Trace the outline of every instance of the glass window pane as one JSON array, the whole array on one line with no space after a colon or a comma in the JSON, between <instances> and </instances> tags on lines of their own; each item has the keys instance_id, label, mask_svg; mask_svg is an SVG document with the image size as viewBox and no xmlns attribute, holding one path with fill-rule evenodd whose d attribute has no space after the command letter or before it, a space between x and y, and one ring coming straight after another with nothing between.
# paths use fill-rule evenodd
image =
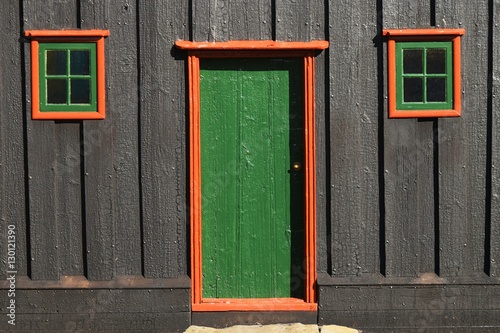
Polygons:
<instances>
[{"instance_id":1,"label":"glass window pane","mask_svg":"<svg viewBox=\"0 0 500 333\"><path fill-rule=\"evenodd\" d=\"M428 49L427 52L427 73L430 74L445 74L446 72L446 50L444 49Z\"/></svg>"},{"instance_id":2,"label":"glass window pane","mask_svg":"<svg viewBox=\"0 0 500 333\"><path fill-rule=\"evenodd\" d=\"M90 79L71 79L71 104L90 104Z\"/></svg>"},{"instance_id":3,"label":"glass window pane","mask_svg":"<svg viewBox=\"0 0 500 333\"><path fill-rule=\"evenodd\" d=\"M427 81L427 101L430 102L445 102L446 100L446 78L442 77L444 78L428 78Z\"/></svg>"},{"instance_id":4,"label":"glass window pane","mask_svg":"<svg viewBox=\"0 0 500 333\"><path fill-rule=\"evenodd\" d=\"M75 50L70 52L70 74L75 75L90 75L90 52L87 50Z\"/></svg>"},{"instance_id":5,"label":"glass window pane","mask_svg":"<svg viewBox=\"0 0 500 333\"><path fill-rule=\"evenodd\" d=\"M47 104L67 104L67 84L65 79L47 79Z\"/></svg>"},{"instance_id":6,"label":"glass window pane","mask_svg":"<svg viewBox=\"0 0 500 333\"><path fill-rule=\"evenodd\" d=\"M67 58L66 51L47 50L46 55L46 75L67 75Z\"/></svg>"},{"instance_id":7,"label":"glass window pane","mask_svg":"<svg viewBox=\"0 0 500 333\"><path fill-rule=\"evenodd\" d=\"M423 79L421 78L404 78L404 102L423 102Z\"/></svg>"},{"instance_id":8,"label":"glass window pane","mask_svg":"<svg viewBox=\"0 0 500 333\"><path fill-rule=\"evenodd\" d=\"M406 74L419 74L423 73L423 49L407 49L403 51L403 72Z\"/></svg>"}]
</instances>

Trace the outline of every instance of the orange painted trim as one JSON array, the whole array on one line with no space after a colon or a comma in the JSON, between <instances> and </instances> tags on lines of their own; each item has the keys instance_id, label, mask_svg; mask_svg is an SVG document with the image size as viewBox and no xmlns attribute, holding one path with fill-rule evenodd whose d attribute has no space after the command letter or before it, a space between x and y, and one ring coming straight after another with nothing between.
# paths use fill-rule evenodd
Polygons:
<instances>
[{"instance_id":1,"label":"orange painted trim","mask_svg":"<svg viewBox=\"0 0 500 333\"><path fill-rule=\"evenodd\" d=\"M190 114L189 118L190 158L190 214L191 236L191 269L192 291L192 304L197 304L201 303L202 297L202 248L201 243L202 237L202 232L201 213L202 209L201 194L201 154L200 150L201 146L200 135L200 100L199 93L200 89L199 64L199 58L195 56L188 56L188 63L189 89L189 102Z\"/></svg>"},{"instance_id":2,"label":"orange painted trim","mask_svg":"<svg viewBox=\"0 0 500 333\"><path fill-rule=\"evenodd\" d=\"M453 85L454 97L454 111L458 114L455 116L461 116L461 97L462 93L461 88L461 37L455 37L452 42L453 54L453 75L454 81Z\"/></svg>"},{"instance_id":3,"label":"orange painted trim","mask_svg":"<svg viewBox=\"0 0 500 333\"><path fill-rule=\"evenodd\" d=\"M461 117L461 51L460 36L465 35L465 29L387 29L383 31L383 35L388 37L387 45L388 49L388 108L389 118L425 118L448 117ZM396 41L429 41L431 40L443 40L452 41L453 57L453 109L449 110L397 110L396 97Z\"/></svg>"},{"instance_id":4,"label":"orange painted trim","mask_svg":"<svg viewBox=\"0 0 500 333\"><path fill-rule=\"evenodd\" d=\"M105 60L104 37L109 35L109 30L26 30L25 35L32 38L30 50L31 54L31 75L32 109L32 120L98 120L105 119L106 100L105 95ZM96 60L97 66L97 110L94 112L89 111L85 112L63 111L52 112L48 111L40 111L39 66L39 42L95 42L97 56Z\"/></svg>"},{"instance_id":5,"label":"orange painted trim","mask_svg":"<svg viewBox=\"0 0 500 333\"><path fill-rule=\"evenodd\" d=\"M217 50L213 51L209 50L195 50L191 51L188 51L190 55L194 55L200 58L260 58L264 57L275 58L302 58L308 55L312 51L306 50L240 50Z\"/></svg>"},{"instance_id":6,"label":"orange painted trim","mask_svg":"<svg viewBox=\"0 0 500 333\"><path fill-rule=\"evenodd\" d=\"M396 102L396 51L395 40L389 38L388 43L388 100L389 114L389 118L397 117Z\"/></svg>"},{"instance_id":7,"label":"orange painted trim","mask_svg":"<svg viewBox=\"0 0 500 333\"><path fill-rule=\"evenodd\" d=\"M32 105L32 119L41 119L39 115L40 111L39 106L40 108L39 77L39 44L37 40L32 40L30 49L31 55L31 91L32 97L31 101Z\"/></svg>"},{"instance_id":8,"label":"orange painted trim","mask_svg":"<svg viewBox=\"0 0 500 333\"><path fill-rule=\"evenodd\" d=\"M465 35L465 29L460 28L454 29L441 29L438 28L434 29L383 29L383 36L423 36L421 37L430 36L460 36Z\"/></svg>"},{"instance_id":9,"label":"orange painted trim","mask_svg":"<svg viewBox=\"0 0 500 333\"><path fill-rule=\"evenodd\" d=\"M270 48L255 48L255 43L265 45L261 42L225 42L209 48L199 48L197 44L207 44L188 42L184 43L180 41L175 44L180 48L188 49L189 117L189 146L190 162L189 166L190 182L190 222L192 307L193 311L317 311L316 294L316 178L315 113L314 72L315 74L314 58L315 44L298 42L286 43L293 47L286 53L286 48L274 46ZM226 57L236 58L244 55L255 57L287 57L292 56L304 59L304 98L305 130L304 137L306 150L305 155L305 227L306 233L305 237L306 275L304 299L281 298L277 299L203 299L202 294L202 220L201 169L200 112L200 75L199 58ZM306 44L314 48L298 48L299 43L303 47ZM328 47L328 42L322 42L322 49ZM231 47L227 48L228 43Z\"/></svg>"},{"instance_id":10,"label":"orange painted trim","mask_svg":"<svg viewBox=\"0 0 500 333\"><path fill-rule=\"evenodd\" d=\"M317 303L308 303L301 299L291 298L260 298L238 299L220 299L204 299L202 303L192 305L192 311L210 311L214 312L233 311L317 311Z\"/></svg>"},{"instance_id":11,"label":"orange painted trim","mask_svg":"<svg viewBox=\"0 0 500 333\"><path fill-rule=\"evenodd\" d=\"M109 30L26 30L24 34L27 37L105 37L109 36Z\"/></svg>"},{"instance_id":12,"label":"orange painted trim","mask_svg":"<svg viewBox=\"0 0 500 333\"><path fill-rule=\"evenodd\" d=\"M305 99L305 103L304 107L305 113L305 173L305 185L306 189L305 194L305 211L306 257L306 266L305 301L313 304L316 300L315 290L316 282L316 157L315 134L315 106L314 79L315 69L313 56L310 55L304 58L304 81L305 85L304 89Z\"/></svg>"},{"instance_id":13,"label":"orange painted trim","mask_svg":"<svg viewBox=\"0 0 500 333\"><path fill-rule=\"evenodd\" d=\"M100 38L96 43L97 61L97 113L93 119L105 119L106 100L105 77L105 57L104 42L104 38Z\"/></svg>"},{"instance_id":14,"label":"orange painted trim","mask_svg":"<svg viewBox=\"0 0 500 333\"><path fill-rule=\"evenodd\" d=\"M246 41L209 42L196 42L179 40L175 42L176 47L183 50L211 50L209 51L223 50L228 51L243 50L247 51L252 50L321 50L327 49L329 45L328 41L320 40L321 41L299 42L284 42L268 40Z\"/></svg>"}]
</instances>

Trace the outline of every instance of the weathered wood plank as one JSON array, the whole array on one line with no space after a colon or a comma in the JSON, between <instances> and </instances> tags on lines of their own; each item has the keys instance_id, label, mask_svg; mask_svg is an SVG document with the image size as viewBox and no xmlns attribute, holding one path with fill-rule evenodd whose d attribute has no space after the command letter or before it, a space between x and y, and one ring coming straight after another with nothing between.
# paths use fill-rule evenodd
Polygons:
<instances>
[{"instance_id":1,"label":"weathered wood plank","mask_svg":"<svg viewBox=\"0 0 500 333\"><path fill-rule=\"evenodd\" d=\"M199 0L193 2L193 15L192 19L193 25L193 41L222 41L235 40L272 39L272 26L273 20L272 5L270 0L261 0L257 1L245 0L238 1L218 0Z\"/></svg>"},{"instance_id":2,"label":"weathered wood plank","mask_svg":"<svg viewBox=\"0 0 500 333\"><path fill-rule=\"evenodd\" d=\"M69 145L63 139L65 135L55 137L56 160L64 164L57 164L56 185L54 192L56 197L57 231L58 242L56 249L58 251L59 265L59 271L60 275L76 275L83 274L84 270L83 256L82 217L81 194L81 181L80 138L80 124L76 124L71 129L69 134L74 141L78 140L78 146L75 142ZM69 197L65 197L66 194L74 196L73 198Z\"/></svg>"},{"instance_id":3,"label":"weathered wood plank","mask_svg":"<svg viewBox=\"0 0 500 333\"><path fill-rule=\"evenodd\" d=\"M282 323L292 323L313 324L317 324L317 312L313 311L291 311L287 312L277 311L264 312L260 311L256 312L247 311L243 312L232 311L230 312L192 312L192 325L219 328L224 328L237 325L268 325Z\"/></svg>"},{"instance_id":4,"label":"weathered wood plank","mask_svg":"<svg viewBox=\"0 0 500 333\"><path fill-rule=\"evenodd\" d=\"M385 206L386 274L392 276L415 276L422 272L434 271L434 230L434 136L434 121L420 121L416 119L389 119L384 115L384 143ZM405 2L386 0L383 3L383 16L384 28L404 28L429 27L431 23L431 0L425 0ZM384 111L387 115L387 106Z\"/></svg>"},{"instance_id":5,"label":"weathered wood plank","mask_svg":"<svg viewBox=\"0 0 500 333\"><path fill-rule=\"evenodd\" d=\"M74 290L18 290L16 293L16 301L19 305L19 314L37 314L58 313L62 314L117 313L135 312L148 313L164 313L189 312L189 289L94 289L80 290L76 289Z\"/></svg>"},{"instance_id":6,"label":"weathered wood plank","mask_svg":"<svg viewBox=\"0 0 500 333\"><path fill-rule=\"evenodd\" d=\"M110 29L110 37L106 41L106 56L107 108L105 121L84 122L85 195L87 230L87 275L89 279L102 280L112 279L115 275L142 274L142 250L140 206L138 123L139 112L138 93L138 74L136 22L137 10L135 2L125 1L85 1L81 0L81 10L82 28Z\"/></svg>"},{"instance_id":7,"label":"weathered wood plank","mask_svg":"<svg viewBox=\"0 0 500 333\"><path fill-rule=\"evenodd\" d=\"M142 198L144 243L143 272L146 277L173 277L184 274L188 271L187 258L187 212L186 183L187 179L186 140L186 77L185 56L174 49L173 57L169 55L175 41L179 39L189 40L188 8L186 3L181 4L161 1L149 1L140 7L140 81L141 109L140 126Z\"/></svg>"},{"instance_id":8,"label":"weathered wood plank","mask_svg":"<svg viewBox=\"0 0 500 333\"><path fill-rule=\"evenodd\" d=\"M188 289L140 289L110 290L103 289L99 290L59 290L55 291L17 290L16 295L16 326L9 325L5 319L0 322L0 331L16 332L20 331L39 332L78 331L82 330L96 332L136 332L140 331L157 332L183 332L190 324L189 300L190 296ZM2 316L6 318L5 305L1 311Z\"/></svg>"},{"instance_id":9,"label":"weathered wood plank","mask_svg":"<svg viewBox=\"0 0 500 333\"><path fill-rule=\"evenodd\" d=\"M308 41L318 39L324 36L325 26L325 5L324 1L317 0L301 1L301 2L289 0L279 0L275 2L276 19L275 24L276 36L276 40L283 41Z\"/></svg>"},{"instance_id":10,"label":"weathered wood plank","mask_svg":"<svg viewBox=\"0 0 500 333\"><path fill-rule=\"evenodd\" d=\"M366 330L370 332L384 328L386 332L402 332L418 329L427 332L457 331L462 332L475 332L475 328L484 327L500 327L500 306L498 285L486 286L451 285L443 286L387 286L357 286L343 287L333 286L326 288L320 287L319 323L344 325Z\"/></svg>"},{"instance_id":11,"label":"weathered wood plank","mask_svg":"<svg viewBox=\"0 0 500 333\"><path fill-rule=\"evenodd\" d=\"M330 153L330 142L329 131L330 122L326 119L329 119L329 97L327 78L329 59L329 50L325 50L315 58L315 88L316 154L316 235L317 271L327 272L329 264L329 247L328 243L331 238L331 227L326 227L331 219L331 215L328 209L330 202L330 179L329 175ZM328 38L323 34L316 38L326 40Z\"/></svg>"},{"instance_id":12,"label":"weathered wood plank","mask_svg":"<svg viewBox=\"0 0 500 333\"><path fill-rule=\"evenodd\" d=\"M385 28L429 28L435 19L430 15L433 14L433 1L428 0L408 1L382 0L383 11L382 20Z\"/></svg>"},{"instance_id":13,"label":"weathered wood plank","mask_svg":"<svg viewBox=\"0 0 500 333\"><path fill-rule=\"evenodd\" d=\"M500 21L500 1L493 1L492 15L493 22L491 22L493 34L490 39L493 43L492 48L492 112L492 160L491 171L492 175L491 194L491 217L490 221L491 225L490 244L491 244L490 253L490 274L493 276L500 276L500 182L500 92L500 25L492 23Z\"/></svg>"},{"instance_id":14,"label":"weathered wood plank","mask_svg":"<svg viewBox=\"0 0 500 333\"><path fill-rule=\"evenodd\" d=\"M326 112L328 103L327 81L326 76L328 72L328 51L324 51L315 57L315 99L316 105L315 109L316 117L316 177L317 193L316 204L317 210L316 214L317 244L317 271L327 271L329 264L328 259L329 255L328 251L329 227L327 227L327 221L330 217L326 210L330 187L327 181L327 167L329 156L327 150L329 146L329 139L326 133L329 131ZM275 2L275 15L274 27L275 39L281 41L299 41L322 40L328 39L325 33L326 6L324 2L315 0L300 4L285 0Z\"/></svg>"},{"instance_id":15,"label":"weathered wood plank","mask_svg":"<svg viewBox=\"0 0 500 333\"><path fill-rule=\"evenodd\" d=\"M9 332L24 333L62 333L87 331L97 333L115 332L134 333L142 331L146 331L152 333L163 333L184 332L189 327L190 315L188 312L178 313L155 313L147 314L135 312L134 313L106 314L93 313L91 314L59 314L55 313L39 314L27 314L19 315L15 327L2 327L7 325L5 320L0 325L0 329L4 329Z\"/></svg>"},{"instance_id":16,"label":"weathered wood plank","mask_svg":"<svg viewBox=\"0 0 500 333\"><path fill-rule=\"evenodd\" d=\"M316 154L316 225L316 235L317 271L322 271L326 272L328 269L328 239L332 238L329 232L331 228L327 228L327 224L331 218L328 210L330 195L330 186L328 172L330 160L329 143L330 137L328 136L330 123L324 120L329 119L329 85L327 77L329 65L329 48L315 57L315 88ZM327 40L326 24L326 7L324 3L316 2L318 12L316 15L320 26L316 25L311 35L311 40Z\"/></svg>"},{"instance_id":17,"label":"weathered wood plank","mask_svg":"<svg viewBox=\"0 0 500 333\"><path fill-rule=\"evenodd\" d=\"M377 48L373 46L372 40L377 34L377 10L375 1L369 5L362 1L342 1L330 6L330 40L335 41L330 47L330 129L331 162L330 160L332 230L331 251L333 275L357 275L368 272L380 272L379 244L380 240L379 234L378 152L376 144L378 140L378 83Z\"/></svg>"},{"instance_id":18,"label":"weathered wood plank","mask_svg":"<svg viewBox=\"0 0 500 333\"><path fill-rule=\"evenodd\" d=\"M441 263L440 271L442 275L449 276L466 275L484 270L485 240L485 207L486 185L485 177L487 154L488 73L488 1L462 2L439 0L436 4L437 24L443 27L464 27L468 30L462 40L462 85L463 97L461 119L439 119L439 208Z\"/></svg>"},{"instance_id":19,"label":"weathered wood plank","mask_svg":"<svg viewBox=\"0 0 500 333\"><path fill-rule=\"evenodd\" d=\"M29 225L31 245L31 278L36 279L58 279L62 269L67 273L77 273L81 271L81 261L75 258L82 254L78 249L78 245L72 247L67 245L70 238L77 244L81 236L80 227L82 223L81 217L80 160L80 122L31 121L31 106L28 102L27 109L27 138L30 208ZM26 0L23 4L24 20L24 29L41 29L76 28L77 7L76 1L50 0L42 3L30 0ZM60 244L63 251L77 251L73 254L75 260L60 256ZM27 95L27 100L31 100L31 96ZM28 74L30 66L26 66ZM27 86L27 94L31 91Z\"/></svg>"},{"instance_id":20,"label":"weathered wood plank","mask_svg":"<svg viewBox=\"0 0 500 333\"><path fill-rule=\"evenodd\" d=\"M22 276L16 275L16 289L44 289L50 290L65 289L189 289L191 285L191 281L187 275L180 276L172 279L152 278L146 278L142 275L118 275L112 280L98 280L100 281L89 280L83 275L78 276L74 275L68 276L61 276L59 280L32 280L26 276ZM0 289L9 289L11 283L6 280L0 281Z\"/></svg>"},{"instance_id":21,"label":"weathered wood plank","mask_svg":"<svg viewBox=\"0 0 500 333\"><path fill-rule=\"evenodd\" d=\"M0 32L3 37L2 48L0 55L0 106L0 154L0 262L7 263L8 250L7 239L8 226L13 226L15 233L16 257L15 269L9 270L17 270L19 274L26 274L26 219L26 202L24 156L25 149L24 142L24 116L22 111L24 106L23 86L22 73L23 75L21 45L18 40L20 28L20 3L11 2L5 4L0 12ZM5 280L7 268L0 272L0 279ZM6 264L2 267L8 268Z\"/></svg>"},{"instance_id":22,"label":"weathered wood plank","mask_svg":"<svg viewBox=\"0 0 500 333\"><path fill-rule=\"evenodd\" d=\"M380 333L444 333L497 333L500 329L500 323L496 320L489 319L497 318L500 314L498 310L489 312L486 315L483 311L469 310L451 310L446 312L440 317L429 315L433 310L414 311L412 310L390 310L385 312L371 311L360 311L324 312L320 314L325 318L329 318L329 322L324 322L324 325L332 324L349 327L360 330L361 332ZM488 318L488 326L475 318L484 318L484 316Z\"/></svg>"}]
</instances>

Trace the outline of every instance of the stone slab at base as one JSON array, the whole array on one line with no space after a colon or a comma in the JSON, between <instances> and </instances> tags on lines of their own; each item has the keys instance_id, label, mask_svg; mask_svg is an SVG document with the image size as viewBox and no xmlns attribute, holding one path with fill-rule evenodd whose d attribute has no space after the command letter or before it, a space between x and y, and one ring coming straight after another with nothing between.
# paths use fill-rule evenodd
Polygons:
<instances>
[{"instance_id":1,"label":"stone slab at base","mask_svg":"<svg viewBox=\"0 0 500 333\"><path fill-rule=\"evenodd\" d=\"M197 326L193 326L189 327L185 333L318 333L319 329L317 325L291 324L278 324L274 325L239 325L226 328L219 329Z\"/></svg>"},{"instance_id":2,"label":"stone slab at base","mask_svg":"<svg viewBox=\"0 0 500 333\"><path fill-rule=\"evenodd\" d=\"M184 333L360 333L360 331L343 326L331 325L324 326L320 328L316 325L307 325L295 323L296 324L257 325L238 325L226 328L221 328L221 329L198 326L192 326Z\"/></svg>"},{"instance_id":3,"label":"stone slab at base","mask_svg":"<svg viewBox=\"0 0 500 333\"><path fill-rule=\"evenodd\" d=\"M320 331L322 333L361 333L361 332L355 329L350 328L342 326L332 325L321 326Z\"/></svg>"}]
</instances>

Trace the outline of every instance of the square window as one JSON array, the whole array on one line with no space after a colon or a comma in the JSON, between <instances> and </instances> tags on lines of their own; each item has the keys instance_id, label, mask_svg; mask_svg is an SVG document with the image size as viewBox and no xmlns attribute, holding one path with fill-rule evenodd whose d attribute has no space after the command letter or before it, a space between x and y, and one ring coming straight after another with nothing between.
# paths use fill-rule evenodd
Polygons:
<instances>
[{"instance_id":1,"label":"square window","mask_svg":"<svg viewBox=\"0 0 500 333\"><path fill-rule=\"evenodd\" d=\"M452 108L452 87L453 80L451 42L398 42L396 45L396 97L398 110L447 110Z\"/></svg>"},{"instance_id":2,"label":"square window","mask_svg":"<svg viewBox=\"0 0 500 333\"><path fill-rule=\"evenodd\" d=\"M32 119L105 119L104 38L110 34L107 30L66 30L58 31L30 30L25 32L25 35L31 38L31 53Z\"/></svg>"},{"instance_id":3,"label":"square window","mask_svg":"<svg viewBox=\"0 0 500 333\"><path fill-rule=\"evenodd\" d=\"M91 42L85 43L63 43L41 42L39 45L39 59L40 63L39 70L40 105L40 111L70 111L95 112L97 104L97 85L96 44Z\"/></svg>"},{"instance_id":4,"label":"square window","mask_svg":"<svg viewBox=\"0 0 500 333\"><path fill-rule=\"evenodd\" d=\"M461 115L460 37L466 32L462 29L415 29L393 30L383 30L383 35L388 37L388 96L389 118L436 117L454 117Z\"/></svg>"}]
</instances>

